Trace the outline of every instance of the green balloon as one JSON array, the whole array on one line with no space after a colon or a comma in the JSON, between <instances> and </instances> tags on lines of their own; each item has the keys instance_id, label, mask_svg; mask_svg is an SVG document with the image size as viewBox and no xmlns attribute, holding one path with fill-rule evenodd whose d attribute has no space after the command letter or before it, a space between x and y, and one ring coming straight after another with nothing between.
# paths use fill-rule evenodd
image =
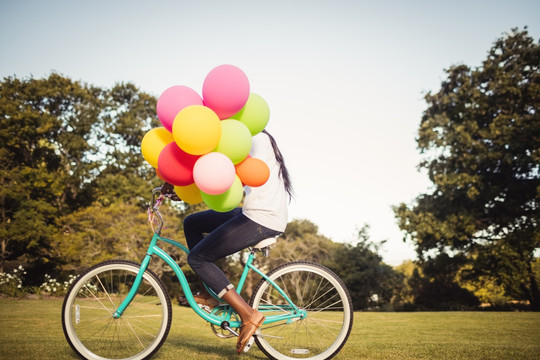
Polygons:
<instances>
[{"instance_id":1,"label":"green balloon","mask_svg":"<svg viewBox=\"0 0 540 360\"><path fill-rule=\"evenodd\" d=\"M252 144L252 136L249 129L240 121L233 119L221 120L221 137L217 147L213 150L227 156L235 165L243 161L249 154Z\"/></svg>"},{"instance_id":2,"label":"green balloon","mask_svg":"<svg viewBox=\"0 0 540 360\"><path fill-rule=\"evenodd\" d=\"M230 117L233 119L239 120L247 126L253 136L262 131L266 126L269 120L270 116L270 110L268 105L264 99L260 96L254 93L251 93L244 107L236 114Z\"/></svg>"},{"instance_id":3,"label":"green balloon","mask_svg":"<svg viewBox=\"0 0 540 360\"><path fill-rule=\"evenodd\" d=\"M243 195L243 188L242 183L238 176L236 176L234 181L230 188L222 194L214 195L210 195L205 193L201 191L201 195L204 203L213 210L220 212L225 212L230 211L237 207L240 203L242 199Z\"/></svg>"}]
</instances>

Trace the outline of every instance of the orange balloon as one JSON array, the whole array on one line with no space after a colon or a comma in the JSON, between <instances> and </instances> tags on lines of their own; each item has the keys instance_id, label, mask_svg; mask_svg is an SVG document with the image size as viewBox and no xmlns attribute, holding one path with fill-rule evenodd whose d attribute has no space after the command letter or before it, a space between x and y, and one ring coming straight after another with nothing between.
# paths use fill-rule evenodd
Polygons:
<instances>
[{"instance_id":1,"label":"orange balloon","mask_svg":"<svg viewBox=\"0 0 540 360\"><path fill-rule=\"evenodd\" d=\"M157 175L159 179L164 180L162 181L167 182L163 177L157 168L155 169L156 175Z\"/></svg>"},{"instance_id":2,"label":"orange balloon","mask_svg":"<svg viewBox=\"0 0 540 360\"><path fill-rule=\"evenodd\" d=\"M255 187L262 186L268 180L270 173L269 167L263 160L251 157L248 157L243 161L235 166L236 168L236 172L243 184L251 187Z\"/></svg>"}]
</instances>

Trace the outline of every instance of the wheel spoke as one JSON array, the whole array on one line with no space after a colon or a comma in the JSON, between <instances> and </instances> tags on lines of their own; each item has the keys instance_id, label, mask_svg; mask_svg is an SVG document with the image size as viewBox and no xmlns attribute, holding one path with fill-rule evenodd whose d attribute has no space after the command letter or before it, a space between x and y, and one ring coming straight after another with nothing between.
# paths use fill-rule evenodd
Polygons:
<instances>
[{"instance_id":1,"label":"wheel spoke","mask_svg":"<svg viewBox=\"0 0 540 360\"><path fill-rule=\"evenodd\" d=\"M287 300L272 287L270 282L262 280L255 290L250 303L264 313L271 322L273 316L290 313L293 317L289 320L268 324L260 328L260 335L256 339L257 345L267 356L277 359L291 358L321 360L334 356L346 342L352 326L353 315L350 297L347 290L337 276L329 270L321 265L304 262L296 262L281 266L269 273L269 277L275 282L300 310L304 311L305 317L301 317L291 313L292 307L287 305Z\"/></svg>"},{"instance_id":2,"label":"wheel spoke","mask_svg":"<svg viewBox=\"0 0 540 360\"><path fill-rule=\"evenodd\" d=\"M159 278L146 271L133 299L119 318L113 316L114 311L130 291L139 270L139 265L125 261L109 261L91 268L88 272L80 276L66 295L63 308L63 325L66 338L74 350L85 358L117 359L121 358L140 359L147 358L161 346L169 331L171 319L171 306L169 297Z\"/></svg>"}]
</instances>

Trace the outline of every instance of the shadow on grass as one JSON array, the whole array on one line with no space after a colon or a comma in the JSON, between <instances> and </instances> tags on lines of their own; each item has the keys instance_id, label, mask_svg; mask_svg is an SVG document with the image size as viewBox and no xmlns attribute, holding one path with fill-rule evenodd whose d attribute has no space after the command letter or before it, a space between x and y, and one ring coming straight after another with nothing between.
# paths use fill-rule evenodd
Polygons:
<instances>
[{"instance_id":1,"label":"shadow on grass","mask_svg":"<svg viewBox=\"0 0 540 360\"><path fill-rule=\"evenodd\" d=\"M196 355L202 359L240 359L236 352L236 338L224 339L216 337L210 340L206 337L195 337L183 335L169 335L161 350L170 354L177 354L177 356L187 355L191 356ZM257 347L255 343L249 352L242 355L242 359L268 359ZM160 359L159 352L155 356L156 359Z\"/></svg>"}]
</instances>

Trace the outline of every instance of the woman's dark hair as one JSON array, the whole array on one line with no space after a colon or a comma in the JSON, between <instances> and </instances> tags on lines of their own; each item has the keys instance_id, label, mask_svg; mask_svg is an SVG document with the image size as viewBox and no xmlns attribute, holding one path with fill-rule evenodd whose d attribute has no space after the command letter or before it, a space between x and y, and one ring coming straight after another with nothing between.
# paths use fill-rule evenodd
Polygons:
<instances>
[{"instance_id":1,"label":"woman's dark hair","mask_svg":"<svg viewBox=\"0 0 540 360\"><path fill-rule=\"evenodd\" d=\"M290 198L293 198L294 193L289 173L286 167L283 156L280 151L275 140L272 135L269 134L265 129L261 131L266 134L269 138L275 155L276 160L280 166L280 176L283 180L285 189L289 195Z\"/></svg>"}]
</instances>

